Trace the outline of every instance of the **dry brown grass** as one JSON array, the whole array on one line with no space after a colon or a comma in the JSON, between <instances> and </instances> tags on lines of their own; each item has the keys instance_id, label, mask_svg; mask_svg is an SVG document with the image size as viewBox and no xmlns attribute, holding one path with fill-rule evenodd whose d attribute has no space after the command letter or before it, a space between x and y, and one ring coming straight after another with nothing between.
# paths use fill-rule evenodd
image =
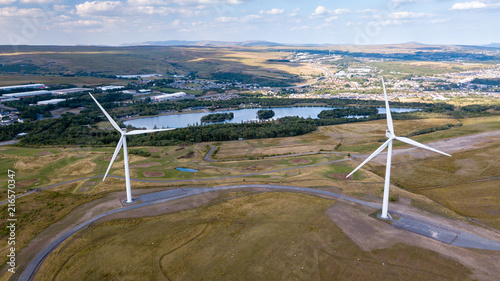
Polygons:
<instances>
[{"instance_id":1,"label":"dry brown grass","mask_svg":"<svg viewBox=\"0 0 500 281\"><path fill-rule=\"evenodd\" d=\"M42 156L33 156L19 157L19 161L15 163L14 168L22 172L29 172L34 171L51 164L68 156L61 153L58 154L54 154Z\"/></svg>"},{"instance_id":2,"label":"dry brown grass","mask_svg":"<svg viewBox=\"0 0 500 281\"><path fill-rule=\"evenodd\" d=\"M162 177L166 174L164 172L160 171L144 171L143 174L145 177Z\"/></svg>"},{"instance_id":3,"label":"dry brown grass","mask_svg":"<svg viewBox=\"0 0 500 281\"><path fill-rule=\"evenodd\" d=\"M276 63L269 62L266 60L273 59L279 59L285 57L291 53L282 53L282 54L259 52L233 52L221 56L222 59L228 61L232 61L241 63L245 65L258 67L261 69L256 73L261 73L262 70L267 70L271 73L277 70L288 73L298 75L316 75L324 73L320 69L315 68L308 64L299 63L286 63L282 62Z\"/></svg>"},{"instance_id":4,"label":"dry brown grass","mask_svg":"<svg viewBox=\"0 0 500 281\"><path fill-rule=\"evenodd\" d=\"M35 280L49 280L88 279L97 280L118 278L122 280L155 279L184 280L234 280L243 278L251 280L326 280L359 278L365 280L378 276L387 280L416 276L423 279L444 280L454 277L466 279L470 271L465 267L434 252L416 247L399 245L386 249L364 252L342 232L324 213L334 201L311 196L289 193L263 193L227 200L206 206L151 218L109 221L93 227L51 254L44 263Z\"/></svg>"},{"instance_id":5,"label":"dry brown grass","mask_svg":"<svg viewBox=\"0 0 500 281\"><path fill-rule=\"evenodd\" d=\"M76 176L74 175L82 176L90 174L92 174L97 165L97 164L92 161L89 159L82 159L64 167L58 171L62 174L65 175Z\"/></svg>"},{"instance_id":6,"label":"dry brown grass","mask_svg":"<svg viewBox=\"0 0 500 281\"><path fill-rule=\"evenodd\" d=\"M385 138L385 132L387 128L386 120L376 120L367 122L359 123L343 124L334 126L344 140L342 144L343 147L352 146L374 142ZM427 128L438 127L449 123L452 124L458 123L458 121L452 119L438 118L431 118L433 119L410 120L394 120L394 127L397 135L402 136Z\"/></svg>"},{"instance_id":7,"label":"dry brown grass","mask_svg":"<svg viewBox=\"0 0 500 281\"><path fill-rule=\"evenodd\" d=\"M317 131L306 135L294 137L251 140L243 141L237 141L225 142L221 144L219 150L216 155L216 158L227 158L231 159L251 156L278 155L317 152L321 150L325 150L332 151L340 141L340 137L336 133L334 129L327 127L319 127L321 128Z\"/></svg>"}]
</instances>

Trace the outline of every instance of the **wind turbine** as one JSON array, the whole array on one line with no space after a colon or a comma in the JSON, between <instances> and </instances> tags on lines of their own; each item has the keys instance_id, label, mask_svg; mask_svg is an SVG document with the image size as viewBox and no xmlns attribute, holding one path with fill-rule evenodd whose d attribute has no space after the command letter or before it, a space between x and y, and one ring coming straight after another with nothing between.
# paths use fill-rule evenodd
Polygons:
<instances>
[{"instance_id":1,"label":"wind turbine","mask_svg":"<svg viewBox=\"0 0 500 281\"><path fill-rule=\"evenodd\" d=\"M451 157L451 155L430 147L417 142L405 137L399 137L395 135L394 130L393 123L388 101L388 97L386 91L384 81L382 76L382 84L384 93L386 112L386 116L388 129L386 131L386 137L389 139L377 149L372 154L347 176L348 177L350 176L368 162L376 156L387 147L388 147L386 168L384 190L382 210L381 219L391 219L388 213L389 192L390 180L391 163L392 153L392 141L395 139L405 143L425 149Z\"/></svg>"},{"instance_id":2,"label":"wind turbine","mask_svg":"<svg viewBox=\"0 0 500 281\"><path fill-rule=\"evenodd\" d=\"M114 161L122 146L123 146L124 161L126 188L127 199L125 203L132 203L130 177L126 139L126 136L157 132L162 131L173 130L174 128L163 129L145 130L136 130L128 132L126 128L120 128L117 124L98 102L93 96L90 92L89 94L92 98L105 115L111 124L117 131L121 133L121 137L117 145L107 170L104 176L103 181L104 181Z\"/></svg>"}]
</instances>

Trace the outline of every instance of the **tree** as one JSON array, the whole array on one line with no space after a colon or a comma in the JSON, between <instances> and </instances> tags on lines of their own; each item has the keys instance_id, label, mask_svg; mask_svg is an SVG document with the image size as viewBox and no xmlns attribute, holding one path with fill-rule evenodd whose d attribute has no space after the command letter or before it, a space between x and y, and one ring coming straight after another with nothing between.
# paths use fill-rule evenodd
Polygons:
<instances>
[{"instance_id":1,"label":"tree","mask_svg":"<svg viewBox=\"0 0 500 281\"><path fill-rule=\"evenodd\" d=\"M259 110L257 113L257 115L258 119L262 120L263 119L269 119L275 116L275 112L272 110Z\"/></svg>"}]
</instances>

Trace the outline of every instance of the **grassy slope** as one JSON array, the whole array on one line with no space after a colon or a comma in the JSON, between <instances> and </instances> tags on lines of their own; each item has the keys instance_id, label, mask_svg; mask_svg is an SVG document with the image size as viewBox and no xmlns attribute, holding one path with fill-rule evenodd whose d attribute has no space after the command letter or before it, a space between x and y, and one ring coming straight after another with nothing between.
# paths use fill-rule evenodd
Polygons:
<instances>
[{"instance_id":1,"label":"grassy slope","mask_svg":"<svg viewBox=\"0 0 500 281\"><path fill-rule=\"evenodd\" d=\"M91 75L145 74L158 73L181 74L186 75L190 72L195 72L198 77L211 78L211 74L217 72L233 72L253 75L267 81L287 81L295 75L302 75L318 74L322 72L304 64L270 63L265 60L275 57L274 53L269 53L266 49L256 48L245 48L181 47L144 46L128 47L53 47L41 46L36 48L28 47L20 52L13 54L0 53L1 61L7 65L14 64L35 65L39 67L35 72L43 76L30 75L30 81L33 82L53 84L62 82L80 85L84 84L91 85L104 83L125 84L132 80L109 79L95 78ZM3 73L5 79L1 85L9 85L27 82L24 74ZM60 77L61 74L80 74L76 78Z\"/></svg>"},{"instance_id":2,"label":"grassy slope","mask_svg":"<svg viewBox=\"0 0 500 281\"><path fill-rule=\"evenodd\" d=\"M461 265L447 259L434 252L404 245L398 245L392 248L367 252L361 250L323 213L335 201L304 195L285 193L264 193L234 199L211 205L151 218L128 220L117 220L101 224L88 230L73 241L51 254L38 275L38 280L63 280L72 279L113 280L162 279L166 277L170 280L267 280L373 279L377 277L392 280L412 278L442 280L452 277L465 280L469 271Z\"/></svg>"}]
</instances>

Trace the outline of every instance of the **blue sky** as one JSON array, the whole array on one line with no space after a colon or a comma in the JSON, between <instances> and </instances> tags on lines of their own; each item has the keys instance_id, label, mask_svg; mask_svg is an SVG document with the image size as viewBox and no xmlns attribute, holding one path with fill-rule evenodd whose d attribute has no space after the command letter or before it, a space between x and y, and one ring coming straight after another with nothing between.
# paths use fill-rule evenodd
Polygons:
<instances>
[{"instance_id":1,"label":"blue sky","mask_svg":"<svg viewBox=\"0 0 500 281\"><path fill-rule=\"evenodd\" d=\"M486 44L500 41L500 18L500 1L482 0L460 0L456 1L440 0L355 0L351 1L247 0L121 0L97 1L37 0L0 0L0 44L24 44L37 45L44 44L67 45L118 45L135 42L174 40L213 40L230 41L263 40L284 43L309 44L376 44L399 43L414 41L429 44Z\"/></svg>"}]
</instances>

